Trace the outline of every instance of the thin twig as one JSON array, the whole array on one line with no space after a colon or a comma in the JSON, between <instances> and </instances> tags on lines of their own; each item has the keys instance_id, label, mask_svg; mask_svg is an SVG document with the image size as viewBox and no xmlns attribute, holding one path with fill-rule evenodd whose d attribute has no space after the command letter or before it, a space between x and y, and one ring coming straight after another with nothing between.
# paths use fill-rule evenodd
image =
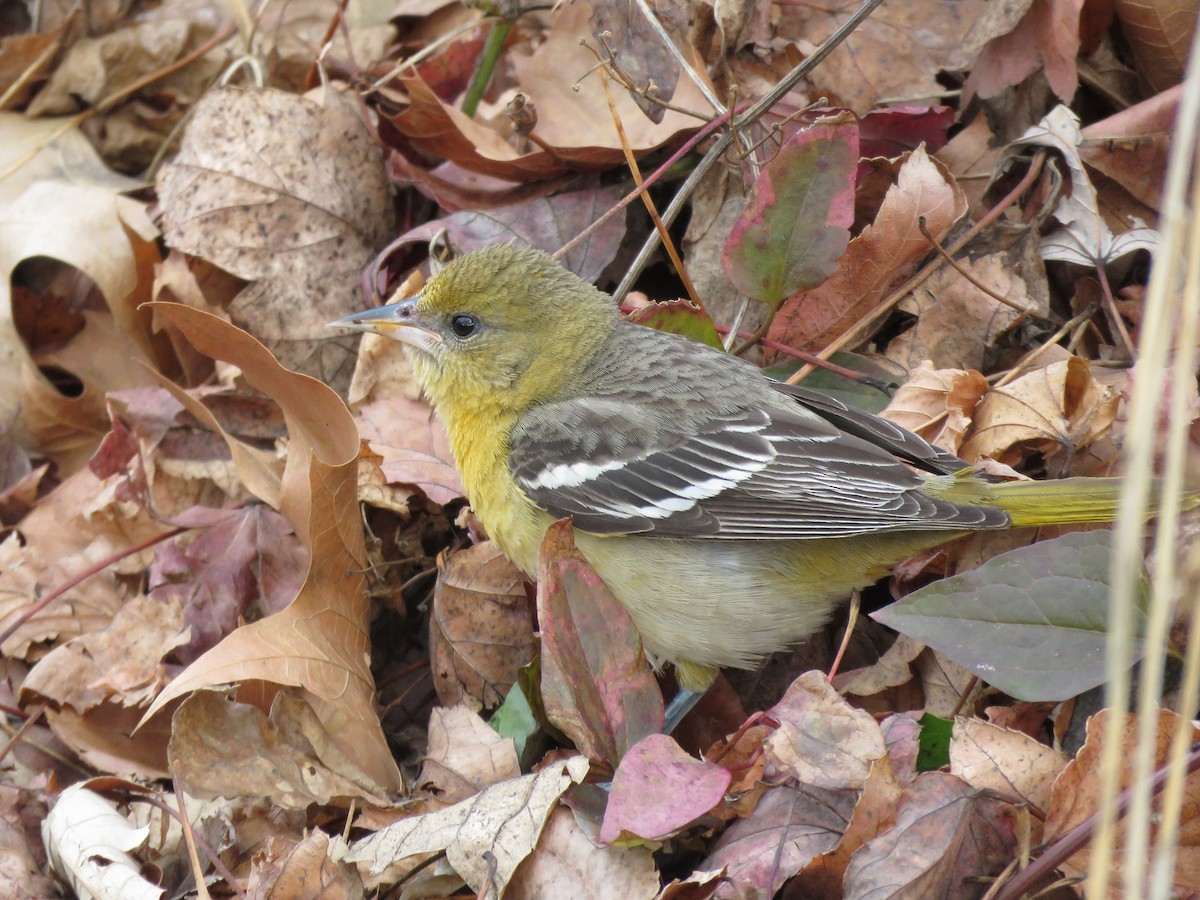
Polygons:
<instances>
[{"instance_id":1,"label":"thin twig","mask_svg":"<svg viewBox=\"0 0 1200 900\"><path fill-rule=\"evenodd\" d=\"M1047 340L1029 352L991 385L991 390L1004 386L1013 380L1023 371L1029 368L1043 353L1056 344L1069 333L1088 321L1094 316L1098 308L1097 304L1093 302L1086 307L1083 311L1064 324Z\"/></svg>"},{"instance_id":2,"label":"thin twig","mask_svg":"<svg viewBox=\"0 0 1200 900\"><path fill-rule=\"evenodd\" d=\"M665 248L691 301L698 306L703 307L693 284L674 245L660 217L655 204L649 193L643 192L641 197L648 213L659 232ZM616 132L630 172L636 185L640 187L643 181L636 158L631 148L611 91L608 76L601 70L599 76Z\"/></svg>"},{"instance_id":3,"label":"thin twig","mask_svg":"<svg viewBox=\"0 0 1200 900\"><path fill-rule=\"evenodd\" d=\"M642 183L618 202L614 207L604 213L594 222L590 224L571 240L552 255L557 259L567 254L611 217L623 209L666 174L676 162L687 154L695 146L723 125L729 121L730 113L726 112L701 128ZM664 222L668 228L675 218L671 211L675 204L674 200L663 215ZM616 299L620 300L623 294L618 294Z\"/></svg>"},{"instance_id":4,"label":"thin twig","mask_svg":"<svg viewBox=\"0 0 1200 900\"><path fill-rule=\"evenodd\" d=\"M19 727L12 734L8 741L0 749L0 763L4 760L12 750L22 739L24 734L40 719L47 709L48 703L41 703L33 708Z\"/></svg>"},{"instance_id":5,"label":"thin twig","mask_svg":"<svg viewBox=\"0 0 1200 900\"><path fill-rule=\"evenodd\" d=\"M979 290L998 302L1018 312L1020 316L1006 327L1014 327L1032 314L1031 310L995 291L977 279L963 266L949 254L928 228L926 216L922 215L918 217L918 227L921 233L929 242L939 256L962 277Z\"/></svg>"}]
</instances>

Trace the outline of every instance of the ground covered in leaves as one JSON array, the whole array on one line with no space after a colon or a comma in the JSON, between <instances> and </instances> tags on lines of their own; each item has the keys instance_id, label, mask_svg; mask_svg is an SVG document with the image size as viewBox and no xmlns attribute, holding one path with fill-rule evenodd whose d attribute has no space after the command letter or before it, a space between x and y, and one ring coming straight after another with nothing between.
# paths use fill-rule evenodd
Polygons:
<instances>
[{"instance_id":1,"label":"ground covered in leaves","mask_svg":"<svg viewBox=\"0 0 1200 900\"><path fill-rule=\"evenodd\" d=\"M671 675L651 671L626 616L558 526L547 538L535 587L489 544L468 509L442 432L395 343L334 335L324 325L381 297L417 291L435 258L514 238L558 254L562 264L611 292L635 320L740 351L771 371L888 417L1000 478L1118 475L1171 134L1197 9L1175 0L905 0L863 10L830 2L575 2L533 9L452 0L69 3L0 1L0 518L0 696L8 738L0 755L0 896L191 897L827 898L1079 896L1108 710L1102 710L1110 538L1104 529L1021 530L966 539L906 561L828 629L754 673L728 672L672 737L659 733ZM1178 897L1200 893L1200 776L1190 776L1171 884ZM1176 688L1168 671L1154 760L1193 719L1167 711ZM1124 757L1132 757L1138 719L1127 716ZM849 370L855 381L813 366L816 356Z\"/></svg>"}]
</instances>

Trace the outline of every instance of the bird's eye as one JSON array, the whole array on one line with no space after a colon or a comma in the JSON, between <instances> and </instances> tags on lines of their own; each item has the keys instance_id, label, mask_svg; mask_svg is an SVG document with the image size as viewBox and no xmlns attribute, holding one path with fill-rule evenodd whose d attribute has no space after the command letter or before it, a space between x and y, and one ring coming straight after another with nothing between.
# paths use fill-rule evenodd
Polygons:
<instances>
[{"instance_id":1,"label":"bird's eye","mask_svg":"<svg viewBox=\"0 0 1200 900\"><path fill-rule=\"evenodd\" d=\"M466 338L476 331L480 324L479 319L472 315L468 314L456 314L451 319L451 327L455 335L461 338Z\"/></svg>"}]
</instances>

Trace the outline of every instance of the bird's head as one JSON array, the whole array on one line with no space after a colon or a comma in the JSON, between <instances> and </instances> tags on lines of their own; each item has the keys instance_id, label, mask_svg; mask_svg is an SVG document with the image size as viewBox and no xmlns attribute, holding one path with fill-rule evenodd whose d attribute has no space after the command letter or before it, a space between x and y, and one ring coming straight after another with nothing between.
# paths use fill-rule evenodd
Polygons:
<instances>
[{"instance_id":1,"label":"bird's head","mask_svg":"<svg viewBox=\"0 0 1200 900\"><path fill-rule=\"evenodd\" d=\"M558 393L608 336L616 320L616 308L611 298L557 264L544 252L510 243L479 250L457 259L430 280L419 295L379 308L347 316L330 324L385 335L414 348L411 354L420 380L436 406L468 397L491 396L518 412Z\"/></svg>"}]
</instances>

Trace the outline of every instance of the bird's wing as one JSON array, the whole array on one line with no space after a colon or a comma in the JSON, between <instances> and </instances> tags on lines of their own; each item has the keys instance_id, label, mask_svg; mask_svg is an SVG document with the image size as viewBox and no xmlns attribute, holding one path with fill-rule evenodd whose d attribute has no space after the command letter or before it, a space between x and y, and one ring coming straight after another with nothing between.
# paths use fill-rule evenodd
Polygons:
<instances>
[{"instance_id":1,"label":"bird's wing","mask_svg":"<svg viewBox=\"0 0 1200 900\"><path fill-rule=\"evenodd\" d=\"M870 442L915 466L931 473L951 475L968 468L969 464L956 455L930 444L918 435L884 418L848 406L833 398L805 388L773 380L770 385L777 391L791 398L845 432Z\"/></svg>"},{"instance_id":2,"label":"bird's wing","mask_svg":"<svg viewBox=\"0 0 1200 900\"><path fill-rule=\"evenodd\" d=\"M636 423L645 420L644 409L632 401L592 398L554 403L525 418L511 438L509 465L516 483L533 501L556 517L572 516L577 528L598 533L690 537L790 539L840 537L909 529L951 530L1004 527L1008 515L998 508L957 504L925 493L929 478L900 462L923 444L932 459L940 455L922 440L890 423L856 427L863 435L851 434L812 412L771 405L753 407L668 427L639 428ZM967 466L960 459L954 470Z\"/></svg>"}]
</instances>

